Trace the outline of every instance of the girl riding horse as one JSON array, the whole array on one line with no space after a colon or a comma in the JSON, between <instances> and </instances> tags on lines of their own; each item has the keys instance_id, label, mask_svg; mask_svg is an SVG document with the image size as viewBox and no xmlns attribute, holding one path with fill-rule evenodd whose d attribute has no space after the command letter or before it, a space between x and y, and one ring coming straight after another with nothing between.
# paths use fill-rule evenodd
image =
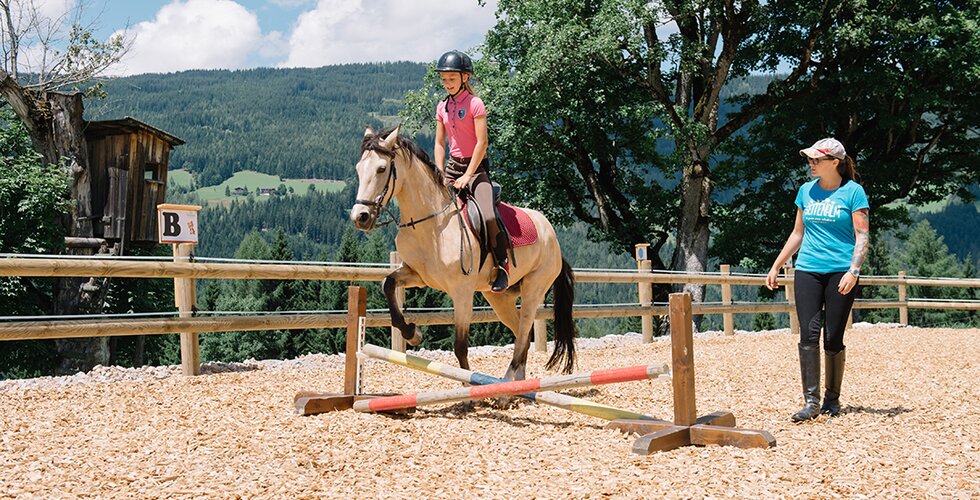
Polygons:
<instances>
[{"instance_id":1,"label":"girl riding horse","mask_svg":"<svg viewBox=\"0 0 980 500\"><path fill-rule=\"evenodd\" d=\"M494 196L489 174L489 162L486 156L488 141L486 109L482 100L473 94L469 81L473 71L472 61L466 54L454 50L441 55L434 70L440 73L442 85L449 95L437 105L434 153L435 165L443 166L443 176L458 190L469 189L484 220L488 242L495 264L495 277L490 289L495 293L502 293L509 285L508 281L507 236L498 224L494 208ZM446 145L445 141L448 136L450 159L445 163Z\"/></svg>"}]
</instances>

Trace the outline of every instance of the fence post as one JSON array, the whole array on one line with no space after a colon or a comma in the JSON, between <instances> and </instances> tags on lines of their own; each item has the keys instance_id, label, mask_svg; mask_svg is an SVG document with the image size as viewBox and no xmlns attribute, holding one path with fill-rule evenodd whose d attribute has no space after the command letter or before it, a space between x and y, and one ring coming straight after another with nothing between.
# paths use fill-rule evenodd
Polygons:
<instances>
[{"instance_id":1,"label":"fence post","mask_svg":"<svg viewBox=\"0 0 980 500\"><path fill-rule=\"evenodd\" d=\"M785 289L786 300L790 307L789 308L790 329L793 334L798 336L800 332L799 318L798 318L795 306L795 295L794 286L790 280L795 275L794 268L791 266L784 267L785 279L786 284Z\"/></svg>"},{"instance_id":2,"label":"fence post","mask_svg":"<svg viewBox=\"0 0 980 500\"><path fill-rule=\"evenodd\" d=\"M721 287L722 304L728 306L733 305L732 290L732 285L723 281ZM723 313L724 335L734 335L734 322L733 313L729 312ZM721 279L724 280L731 274L730 265L726 264L720 264L720 271Z\"/></svg>"},{"instance_id":3,"label":"fence post","mask_svg":"<svg viewBox=\"0 0 980 500\"><path fill-rule=\"evenodd\" d=\"M907 294L907 286L905 283L906 275L905 271L899 271L898 276L902 281L898 286L899 315L899 323L905 326L908 326L908 317Z\"/></svg>"},{"instance_id":4,"label":"fence post","mask_svg":"<svg viewBox=\"0 0 980 500\"><path fill-rule=\"evenodd\" d=\"M186 376L200 375L199 333L180 333L180 345L182 374ZM196 302L196 280L192 278L174 278L174 288L175 304L181 318L191 317L195 314ZM194 245L190 243L174 243L173 248L174 262L193 261L193 251Z\"/></svg>"},{"instance_id":5,"label":"fence post","mask_svg":"<svg viewBox=\"0 0 980 500\"><path fill-rule=\"evenodd\" d=\"M533 334L534 352L547 352L547 320L543 319L535 319L533 323ZM544 307L543 305L539 306L539 310Z\"/></svg>"},{"instance_id":6,"label":"fence post","mask_svg":"<svg viewBox=\"0 0 980 500\"><path fill-rule=\"evenodd\" d=\"M636 254L638 269L639 273L648 273L652 271L652 263L647 254L649 245L646 243L636 244ZM644 313L641 317L641 330L643 343L649 343L653 341L654 328L653 327L653 315ZM652 305L653 286L651 282L638 282L638 300L641 306L648 306Z\"/></svg>"},{"instance_id":7,"label":"fence post","mask_svg":"<svg viewBox=\"0 0 980 500\"><path fill-rule=\"evenodd\" d=\"M406 343L399 330L392 326L390 330L391 336L391 349L398 352L406 352ZM402 287L396 287L395 292L395 298L399 308L402 310L405 302L405 289ZM396 269L401 265L402 261L397 251L390 252L390 262L392 269Z\"/></svg>"}]
</instances>

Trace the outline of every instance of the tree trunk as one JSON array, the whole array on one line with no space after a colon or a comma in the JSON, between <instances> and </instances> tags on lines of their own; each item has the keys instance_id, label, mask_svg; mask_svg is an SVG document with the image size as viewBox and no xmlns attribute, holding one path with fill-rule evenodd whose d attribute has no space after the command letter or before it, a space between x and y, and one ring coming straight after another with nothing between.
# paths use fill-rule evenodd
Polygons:
<instances>
[{"instance_id":1,"label":"tree trunk","mask_svg":"<svg viewBox=\"0 0 980 500\"><path fill-rule=\"evenodd\" d=\"M82 94L45 93L43 100L48 106L50 126L45 128L46 135L35 139L36 149L49 151L43 155L49 164L64 166L71 176L71 197L75 203L67 225L69 236L91 238L93 234L90 175L88 164L87 144L84 135ZM107 281L95 279L94 287L83 290L82 285L89 283L89 278L62 278L57 281L56 287L55 314L96 314L102 311ZM79 339L61 339L55 342L62 359L59 371L68 373L89 369L96 365L108 363L110 353L108 338L83 338ZM66 249L75 254L93 254L92 249Z\"/></svg>"},{"instance_id":2,"label":"tree trunk","mask_svg":"<svg viewBox=\"0 0 980 500\"><path fill-rule=\"evenodd\" d=\"M63 221L69 237L92 238L94 229L91 214L91 191L87 149L84 131L82 94L78 93L35 92L24 88L10 75L0 69L0 92L24 123L34 147L42 156L43 162L51 168L65 168L71 176L70 197L74 201L72 212ZM62 315L99 313L102 309L107 282L95 280L102 287L87 287L88 291L83 291L82 285L89 282L89 278L59 278L55 283L53 314ZM66 373L89 369L95 365L107 363L109 358L108 338L62 339L55 342L62 361L58 371ZM65 250L77 254L93 254L93 249L74 249Z\"/></svg>"},{"instance_id":3,"label":"tree trunk","mask_svg":"<svg viewBox=\"0 0 980 500\"><path fill-rule=\"evenodd\" d=\"M710 197L712 189L707 167L699 159L689 161L684 170L681 187L681 199L676 248L674 253L672 266L673 270L696 273L705 271L708 251L710 211ZM690 293L694 302L702 302L704 298L704 284L688 284L683 287L684 292Z\"/></svg>"}]
</instances>

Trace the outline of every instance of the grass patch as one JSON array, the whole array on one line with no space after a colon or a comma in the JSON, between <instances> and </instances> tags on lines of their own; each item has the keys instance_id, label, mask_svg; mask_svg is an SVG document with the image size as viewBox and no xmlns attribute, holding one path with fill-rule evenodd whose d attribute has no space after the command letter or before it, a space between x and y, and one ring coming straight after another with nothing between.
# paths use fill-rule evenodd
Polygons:
<instances>
[{"instance_id":1,"label":"grass patch","mask_svg":"<svg viewBox=\"0 0 980 500\"><path fill-rule=\"evenodd\" d=\"M244 188L258 200L269 198L272 196L259 195L259 189L277 189L281 184L286 186L287 190L291 187L294 194L305 195L310 186L322 193L337 192L341 191L345 185L345 181L317 179L282 179L281 177L252 171L241 171L235 173L232 177L215 186L209 186L198 189L192 193L200 201L224 202L236 199L244 199L245 195L226 194L233 193L238 188ZM176 170L169 173L181 172L185 175L191 176L186 172Z\"/></svg>"},{"instance_id":2,"label":"grass patch","mask_svg":"<svg viewBox=\"0 0 980 500\"><path fill-rule=\"evenodd\" d=\"M183 169L179 169L175 170L170 170L167 175L168 182L181 187L190 187L193 182L193 175L189 172Z\"/></svg>"}]
</instances>

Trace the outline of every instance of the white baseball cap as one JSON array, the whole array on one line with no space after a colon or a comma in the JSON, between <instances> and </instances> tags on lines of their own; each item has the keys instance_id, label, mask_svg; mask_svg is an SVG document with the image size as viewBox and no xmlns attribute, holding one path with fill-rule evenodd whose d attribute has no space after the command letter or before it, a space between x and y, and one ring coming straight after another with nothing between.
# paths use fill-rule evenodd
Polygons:
<instances>
[{"instance_id":1,"label":"white baseball cap","mask_svg":"<svg viewBox=\"0 0 980 500\"><path fill-rule=\"evenodd\" d=\"M825 138L818 141L808 148L802 149L799 152L801 156L806 156L812 158L817 158L825 156L830 156L842 160L846 157L845 149L841 142L833 138Z\"/></svg>"}]
</instances>

